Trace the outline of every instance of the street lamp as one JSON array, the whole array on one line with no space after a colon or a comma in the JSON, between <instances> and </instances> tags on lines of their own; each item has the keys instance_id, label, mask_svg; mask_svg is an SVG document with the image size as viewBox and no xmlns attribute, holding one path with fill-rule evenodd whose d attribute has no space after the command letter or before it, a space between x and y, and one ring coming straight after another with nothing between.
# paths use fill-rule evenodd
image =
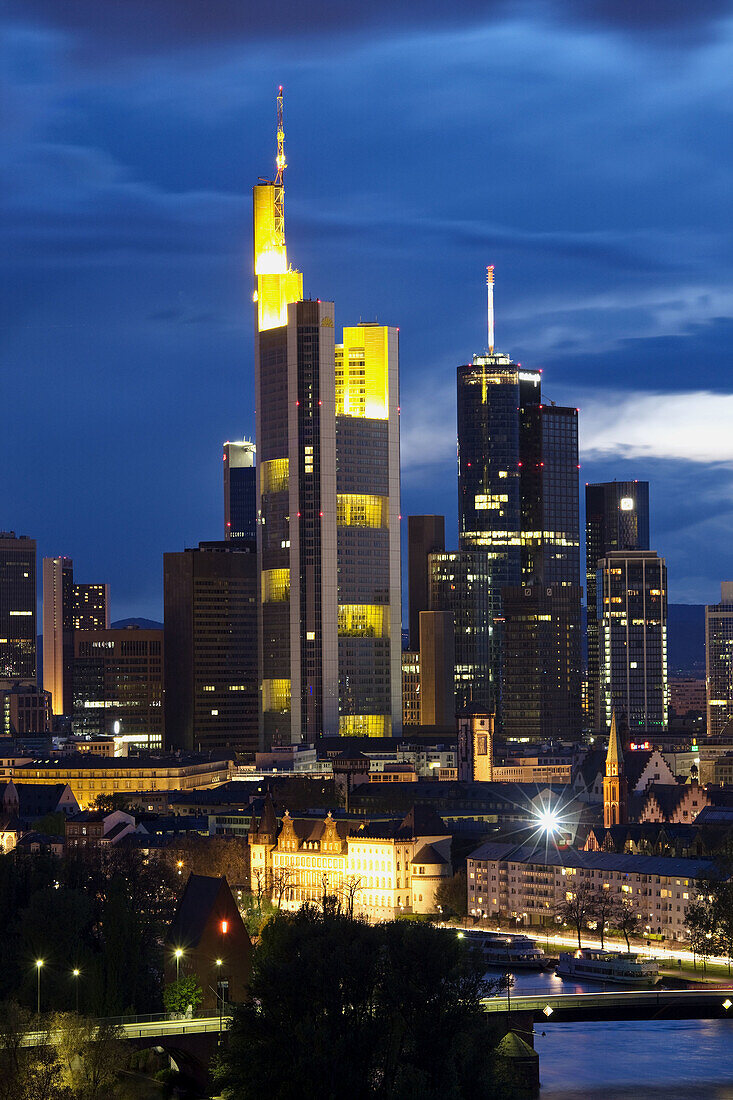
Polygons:
<instances>
[{"instance_id":1,"label":"street lamp","mask_svg":"<svg viewBox=\"0 0 733 1100\"><path fill-rule=\"evenodd\" d=\"M37 1015L40 1015L41 982L41 970L44 964L43 959L36 959L37 977Z\"/></svg>"},{"instance_id":2,"label":"street lamp","mask_svg":"<svg viewBox=\"0 0 733 1100\"><path fill-rule=\"evenodd\" d=\"M178 983L180 976L180 960L183 955L183 950L180 948L176 948L174 953L176 961L176 980Z\"/></svg>"},{"instance_id":3,"label":"street lamp","mask_svg":"<svg viewBox=\"0 0 733 1100\"><path fill-rule=\"evenodd\" d=\"M79 1010L79 983L80 971L78 968L74 968L72 972L72 976L75 981L75 992L76 1012L78 1016Z\"/></svg>"},{"instance_id":4,"label":"street lamp","mask_svg":"<svg viewBox=\"0 0 733 1100\"><path fill-rule=\"evenodd\" d=\"M222 1033L223 1003L223 995L221 979L221 967L224 961L220 958L217 958L215 964L217 968L217 998L219 1002L219 1032L220 1038Z\"/></svg>"}]
</instances>

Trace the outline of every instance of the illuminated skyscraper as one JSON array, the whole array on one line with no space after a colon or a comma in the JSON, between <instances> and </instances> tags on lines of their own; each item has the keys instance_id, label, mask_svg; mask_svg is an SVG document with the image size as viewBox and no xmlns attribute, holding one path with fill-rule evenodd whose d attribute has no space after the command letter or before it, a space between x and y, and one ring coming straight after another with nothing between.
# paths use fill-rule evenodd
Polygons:
<instances>
[{"instance_id":1,"label":"illuminated skyscraper","mask_svg":"<svg viewBox=\"0 0 733 1100\"><path fill-rule=\"evenodd\" d=\"M342 343L335 344L334 303L302 299L302 275L288 266L284 228L282 95L278 96L278 150L276 180L254 186L255 327L260 603L261 737L266 745L301 742L323 735L398 735L401 727L401 617L400 594L398 331L371 323L344 328Z\"/></svg>"},{"instance_id":2,"label":"illuminated skyscraper","mask_svg":"<svg viewBox=\"0 0 733 1100\"><path fill-rule=\"evenodd\" d=\"M607 719L601 704L601 686L599 676L599 621L604 610L598 605L596 581L598 562L609 553L622 550L649 550L649 483L644 481L616 481L608 483L587 484L585 490L586 518L586 575L589 715L592 730L606 729Z\"/></svg>"},{"instance_id":3,"label":"illuminated skyscraper","mask_svg":"<svg viewBox=\"0 0 733 1100\"><path fill-rule=\"evenodd\" d=\"M632 551L611 552L598 562L597 593L602 615L599 621L599 642L602 728L609 731L613 714L625 720L632 736L641 733L659 733L667 727L667 571L665 562L654 551Z\"/></svg>"},{"instance_id":4,"label":"illuminated skyscraper","mask_svg":"<svg viewBox=\"0 0 733 1100\"><path fill-rule=\"evenodd\" d=\"M225 518L225 540L230 541L241 541L256 542L256 483L255 450L254 444L245 440L241 442L228 442L224 443L223 464Z\"/></svg>"},{"instance_id":5,"label":"illuminated skyscraper","mask_svg":"<svg viewBox=\"0 0 733 1100\"><path fill-rule=\"evenodd\" d=\"M14 532L0 532L0 687L11 687L15 682L36 686L36 540L23 536L16 536Z\"/></svg>"},{"instance_id":6,"label":"illuminated skyscraper","mask_svg":"<svg viewBox=\"0 0 733 1100\"><path fill-rule=\"evenodd\" d=\"M73 577L73 559L64 557L43 559L43 672L44 690L51 692L52 714L71 716L73 708L74 631L79 630L104 630L110 627L109 584L75 584Z\"/></svg>"},{"instance_id":7,"label":"illuminated skyscraper","mask_svg":"<svg viewBox=\"0 0 733 1100\"><path fill-rule=\"evenodd\" d=\"M540 703L538 713L579 714L581 673L578 448L577 409L542 403L540 370L527 370L494 349L493 316L493 269L489 269L489 354L474 355L472 362L458 367L458 446L459 544L462 551L485 554L491 595L485 601L494 608L492 656L492 680L502 688L483 704L500 715L506 685L515 706L513 728L537 726L516 713L519 666L503 671L501 662L522 660L538 668L538 691L544 683L552 696ZM555 617L551 631L537 630L534 619L519 611L509 650L504 642L504 589L515 593L520 586L569 589L541 612ZM568 676L560 688L568 697L559 704L555 663L542 639L553 634L570 640L567 663ZM513 612L524 605L513 600Z\"/></svg>"},{"instance_id":8,"label":"illuminated skyscraper","mask_svg":"<svg viewBox=\"0 0 733 1100\"><path fill-rule=\"evenodd\" d=\"M70 715L72 710L74 648L73 637L73 561L69 557L43 558L42 574L43 580L42 606L43 618L43 688L51 693L52 712L56 715Z\"/></svg>"},{"instance_id":9,"label":"illuminated skyscraper","mask_svg":"<svg viewBox=\"0 0 733 1100\"><path fill-rule=\"evenodd\" d=\"M715 605L708 605L705 609L706 631L707 733L709 737L719 737L733 718L733 582L722 582L721 587L721 602Z\"/></svg>"}]
</instances>

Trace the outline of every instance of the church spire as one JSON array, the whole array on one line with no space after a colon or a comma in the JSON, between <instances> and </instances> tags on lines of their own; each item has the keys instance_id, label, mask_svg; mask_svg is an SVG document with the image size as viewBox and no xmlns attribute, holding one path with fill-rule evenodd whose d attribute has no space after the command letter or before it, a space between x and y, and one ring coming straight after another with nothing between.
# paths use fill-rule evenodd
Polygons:
<instances>
[{"instance_id":1,"label":"church spire","mask_svg":"<svg viewBox=\"0 0 733 1100\"><path fill-rule=\"evenodd\" d=\"M623 750L617 727L615 709L612 714L606 762L605 774L609 777L622 775L624 766Z\"/></svg>"}]
</instances>

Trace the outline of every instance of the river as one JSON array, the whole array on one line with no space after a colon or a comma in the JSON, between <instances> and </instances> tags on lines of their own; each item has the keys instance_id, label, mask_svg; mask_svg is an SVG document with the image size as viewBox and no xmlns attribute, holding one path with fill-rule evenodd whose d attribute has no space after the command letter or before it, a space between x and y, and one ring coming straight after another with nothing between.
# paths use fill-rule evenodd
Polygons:
<instances>
[{"instance_id":1,"label":"river","mask_svg":"<svg viewBox=\"0 0 733 1100\"><path fill-rule=\"evenodd\" d=\"M536 1024L534 1045L540 1056L541 1100L657 1100L733 1100L733 1021L645 1021ZM517 974L512 994L557 993L562 989L568 992L597 992L600 987L580 982L566 982L549 973L523 972Z\"/></svg>"}]
</instances>

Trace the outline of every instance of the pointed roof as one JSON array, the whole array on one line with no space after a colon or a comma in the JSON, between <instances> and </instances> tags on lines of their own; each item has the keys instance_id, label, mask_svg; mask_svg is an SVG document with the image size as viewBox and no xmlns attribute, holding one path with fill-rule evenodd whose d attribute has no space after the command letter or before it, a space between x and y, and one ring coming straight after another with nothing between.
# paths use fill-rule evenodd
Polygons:
<instances>
[{"instance_id":1,"label":"pointed roof","mask_svg":"<svg viewBox=\"0 0 733 1100\"><path fill-rule=\"evenodd\" d=\"M422 846L420 850L412 860L412 864L439 865L445 865L447 861L435 848L432 844L427 844Z\"/></svg>"},{"instance_id":2,"label":"pointed roof","mask_svg":"<svg viewBox=\"0 0 733 1100\"><path fill-rule=\"evenodd\" d=\"M278 829L277 818L271 794L268 792L264 799L262 807L262 812L259 824L259 835L272 837L274 839L277 835Z\"/></svg>"},{"instance_id":3,"label":"pointed roof","mask_svg":"<svg viewBox=\"0 0 733 1100\"><path fill-rule=\"evenodd\" d=\"M443 820L439 816L431 805L415 804L406 815L400 825L397 835L408 836L414 838L430 836L446 836L450 835Z\"/></svg>"},{"instance_id":4,"label":"pointed roof","mask_svg":"<svg viewBox=\"0 0 733 1100\"><path fill-rule=\"evenodd\" d=\"M191 874L189 878L166 936L166 941L178 947L194 948L198 945L212 911L222 889L230 891L225 877L211 877Z\"/></svg>"},{"instance_id":5,"label":"pointed roof","mask_svg":"<svg viewBox=\"0 0 733 1100\"><path fill-rule=\"evenodd\" d=\"M622 774L624 761L623 750L617 728L615 709L612 714L608 748L606 759L606 774L614 774L608 771L610 766L615 766L616 774Z\"/></svg>"}]
</instances>

